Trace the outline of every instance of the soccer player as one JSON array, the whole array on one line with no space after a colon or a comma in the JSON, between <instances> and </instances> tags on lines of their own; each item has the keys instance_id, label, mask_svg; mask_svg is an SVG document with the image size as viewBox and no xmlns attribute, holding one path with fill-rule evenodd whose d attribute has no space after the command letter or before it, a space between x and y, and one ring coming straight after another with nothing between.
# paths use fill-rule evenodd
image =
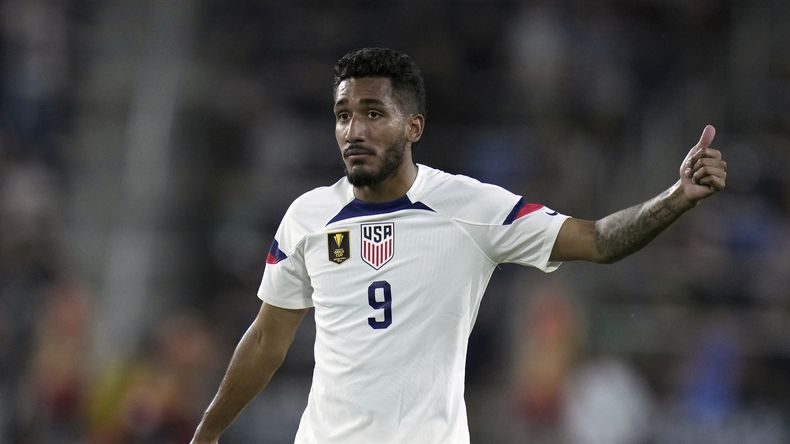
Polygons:
<instances>
[{"instance_id":1,"label":"soccer player","mask_svg":"<svg viewBox=\"0 0 790 444\"><path fill-rule=\"evenodd\" d=\"M219 389L196 430L192 443L215 443L241 410L264 388L283 361L305 312L313 306L316 324L315 365L310 394L294 441L301 444L469 443L469 435L463 394L467 344L487 282L498 263L517 263L550 272L569 259L609 264L639 250L697 202L725 188L726 166L720 152L710 147L716 130L706 125L701 137L682 162L677 183L650 200L595 221L574 219L500 188L462 176L449 174L413 161L412 148L425 131L425 92L421 75L409 56L389 49L367 48L344 55L335 65L334 92L335 134L347 175L333 185L312 190L295 200L284 216L271 247L258 295L263 302L259 313L238 344Z\"/></svg>"}]
</instances>

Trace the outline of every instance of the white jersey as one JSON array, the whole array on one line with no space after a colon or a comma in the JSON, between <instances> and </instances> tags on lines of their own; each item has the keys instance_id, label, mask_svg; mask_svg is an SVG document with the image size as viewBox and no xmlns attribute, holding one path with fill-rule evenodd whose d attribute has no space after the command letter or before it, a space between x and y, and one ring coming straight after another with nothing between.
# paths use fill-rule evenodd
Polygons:
<instances>
[{"instance_id":1,"label":"white jersey","mask_svg":"<svg viewBox=\"0 0 790 444\"><path fill-rule=\"evenodd\" d=\"M416 180L404 198L386 203L366 203L356 199L346 177L329 187L318 188L301 196L289 208L276 234L258 294L267 304L290 309L314 307L316 324L315 365L309 400L296 435L296 443L361 443L469 443L469 436L464 399L465 364L468 341L488 279L498 263L512 262L552 272L560 264L548 261L554 242L565 217L541 205L525 203L525 199L496 186L419 165Z\"/></svg>"}]
</instances>

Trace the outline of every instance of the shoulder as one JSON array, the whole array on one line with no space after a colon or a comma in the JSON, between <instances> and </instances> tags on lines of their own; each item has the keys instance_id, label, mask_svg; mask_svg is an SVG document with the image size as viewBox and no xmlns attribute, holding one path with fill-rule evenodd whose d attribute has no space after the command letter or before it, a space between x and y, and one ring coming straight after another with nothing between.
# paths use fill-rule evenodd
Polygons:
<instances>
[{"instance_id":1,"label":"shoulder","mask_svg":"<svg viewBox=\"0 0 790 444\"><path fill-rule=\"evenodd\" d=\"M286 214L286 218L297 221L309 226L315 226L322 229L331 218L337 213L339 209L345 206L349 201L353 200L353 193L349 184L344 178L339 180L334 185L319 187L311 190L298 197L290 206Z\"/></svg>"},{"instance_id":2,"label":"shoulder","mask_svg":"<svg viewBox=\"0 0 790 444\"><path fill-rule=\"evenodd\" d=\"M322 231L329 220L354 197L350 190L350 186L344 178L332 185L315 188L303 194L292 202L285 214L278 232L278 236L290 238L289 244L293 245L307 234Z\"/></svg>"},{"instance_id":3,"label":"shoulder","mask_svg":"<svg viewBox=\"0 0 790 444\"><path fill-rule=\"evenodd\" d=\"M419 199L428 206L436 211L459 221L477 224L502 224L519 201L521 197L499 186L482 182L478 180L464 175L447 173L440 170L428 167L420 166L426 168L424 182L421 187L422 195Z\"/></svg>"}]
</instances>

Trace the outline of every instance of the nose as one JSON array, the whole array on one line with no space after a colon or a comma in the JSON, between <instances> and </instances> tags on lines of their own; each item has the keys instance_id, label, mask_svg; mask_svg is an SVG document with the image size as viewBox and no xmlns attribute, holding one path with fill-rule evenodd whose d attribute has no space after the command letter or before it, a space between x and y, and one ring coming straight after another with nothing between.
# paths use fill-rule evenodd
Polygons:
<instances>
[{"instance_id":1,"label":"nose","mask_svg":"<svg viewBox=\"0 0 790 444\"><path fill-rule=\"evenodd\" d=\"M353 116L349 122L346 129L346 141L350 143L356 143L365 141L366 132L366 128L363 120L356 116Z\"/></svg>"}]
</instances>

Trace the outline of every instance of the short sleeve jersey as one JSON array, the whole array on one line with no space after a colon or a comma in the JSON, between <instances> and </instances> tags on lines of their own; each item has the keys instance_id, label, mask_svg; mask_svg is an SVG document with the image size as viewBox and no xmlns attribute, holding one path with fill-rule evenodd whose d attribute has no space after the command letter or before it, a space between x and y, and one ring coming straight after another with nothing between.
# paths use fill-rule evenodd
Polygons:
<instances>
[{"instance_id":1,"label":"short sleeve jersey","mask_svg":"<svg viewBox=\"0 0 790 444\"><path fill-rule=\"evenodd\" d=\"M314 352L315 364L312 386L295 440L298 444L317 443L459 443L470 442L463 394L467 345L488 280L498 263L517 263L552 272L560 264L548 261L555 239L566 216L493 185L419 165L416 180L404 198L385 203L366 203L354 198L353 189L345 177L333 185L312 190L298 198L287 211L270 250L258 296L267 304L290 309L314 307L316 334Z\"/></svg>"}]
</instances>

